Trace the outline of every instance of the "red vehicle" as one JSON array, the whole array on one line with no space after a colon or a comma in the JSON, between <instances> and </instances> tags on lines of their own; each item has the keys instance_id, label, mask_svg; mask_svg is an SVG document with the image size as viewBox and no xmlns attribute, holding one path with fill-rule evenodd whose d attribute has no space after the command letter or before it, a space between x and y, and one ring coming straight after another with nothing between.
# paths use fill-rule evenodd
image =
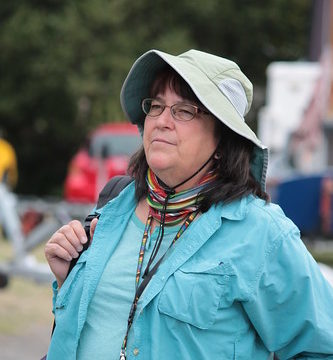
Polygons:
<instances>
[{"instance_id":1,"label":"red vehicle","mask_svg":"<svg viewBox=\"0 0 333 360\"><path fill-rule=\"evenodd\" d=\"M89 136L86 143L71 160L68 173L65 180L65 184L64 195L66 200L72 202L91 203L95 203L99 193L107 181L109 179L116 175L121 175L125 174L127 169L129 158L139 147L142 142L141 137L136 126L128 123L111 123L101 125Z\"/></svg>"}]
</instances>

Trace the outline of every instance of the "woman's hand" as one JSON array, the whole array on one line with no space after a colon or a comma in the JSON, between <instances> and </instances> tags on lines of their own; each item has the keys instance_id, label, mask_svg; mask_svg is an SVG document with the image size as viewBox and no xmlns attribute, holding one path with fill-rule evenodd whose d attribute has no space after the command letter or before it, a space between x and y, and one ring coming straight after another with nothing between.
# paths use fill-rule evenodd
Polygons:
<instances>
[{"instance_id":1,"label":"woman's hand","mask_svg":"<svg viewBox=\"0 0 333 360\"><path fill-rule=\"evenodd\" d=\"M59 230L55 232L46 244L45 249L45 255L51 270L55 276L58 283L58 287L61 287L67 275L71 260L79 256L79 252L83 249L83 245L88 241L84 228L78 220L74 220L63 226ZM96 218L92 220L90 228L90 235L92 240L98 219Z\"/></svg>"}]
</instances>

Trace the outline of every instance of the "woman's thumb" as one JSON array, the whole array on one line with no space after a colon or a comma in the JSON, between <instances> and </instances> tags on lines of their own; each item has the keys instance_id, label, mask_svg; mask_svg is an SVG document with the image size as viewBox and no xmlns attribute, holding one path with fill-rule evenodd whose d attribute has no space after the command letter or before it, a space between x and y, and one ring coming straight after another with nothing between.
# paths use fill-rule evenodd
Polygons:
<instances>
[{"instance_id":1,"label":"woman's thumb","mask_svg":"<svg viewBox=\"0 0 333 360\"><path fill-rule=\"evenodd\" d=\"M90 229L90 238L93 239L93 237L97 223L98 222L98 218L94 218L91 222Z\"/></svg>"}]
</instances>

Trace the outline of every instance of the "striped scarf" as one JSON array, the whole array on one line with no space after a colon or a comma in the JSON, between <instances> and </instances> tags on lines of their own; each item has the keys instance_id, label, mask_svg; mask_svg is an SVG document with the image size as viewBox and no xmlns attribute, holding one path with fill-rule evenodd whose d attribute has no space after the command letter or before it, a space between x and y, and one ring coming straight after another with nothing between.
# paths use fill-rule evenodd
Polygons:
<instances>
[{"instance_id":1,"label":"striped scarf","mask_svg":"<svg viewBox=\"0 0 333 360\"><path fill-rule=\"evenodd\" d=\"M169 197L165 211L165 219L164 221L166 225L176 225L182 221L192 212L197 211L203 198L203 193L205 188L210 189L212 184L216 178L216 174L212 171L206 174L199 182L198 185L192 188L169 195ZM147 200L150 210L150 212L155 220L161 222L162 215L164 208L165 200L168 195L164 188L160 184L157 177L149 167L146 179L148 187L148 193Z\"/></svg>"}]
</instances>

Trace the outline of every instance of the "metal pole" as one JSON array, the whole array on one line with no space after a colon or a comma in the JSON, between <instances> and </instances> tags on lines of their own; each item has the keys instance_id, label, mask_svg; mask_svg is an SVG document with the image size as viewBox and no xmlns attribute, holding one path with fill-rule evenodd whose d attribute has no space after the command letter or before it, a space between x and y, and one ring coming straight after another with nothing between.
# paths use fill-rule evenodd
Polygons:
<instances>
[{"instance_id":1,"label":"metal pole","mask_svg":"<svg viewBox=\"0 0 333 360\"><path fill-rule=\"evenodd\" d=\"M4 229L5 229L8 239L13 245L15 261L19 261L23 259L25 255L24 246L24 237L21 230L21 222L16 210L17 201L15 195L8 190L4 184L0 183L0 220Z\"/></svg>"}]
</instances>

